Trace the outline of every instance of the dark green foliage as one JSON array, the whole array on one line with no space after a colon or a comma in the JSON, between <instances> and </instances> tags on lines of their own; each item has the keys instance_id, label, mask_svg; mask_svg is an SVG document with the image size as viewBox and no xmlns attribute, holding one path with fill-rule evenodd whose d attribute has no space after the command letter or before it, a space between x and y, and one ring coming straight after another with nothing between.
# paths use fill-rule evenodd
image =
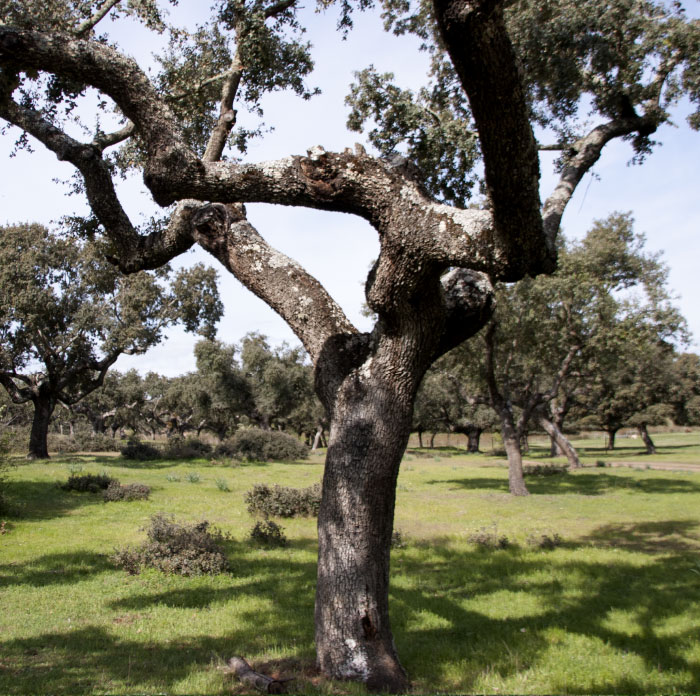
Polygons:
<instances>
[{"instance_id":1,"label":"dark green foliage","mask_svg":"<svg viewBox=\"0 0 700 696\"><path fill-rule=\"evenodd\" d=\"M271 520L257 521L249 533L250 540L257 545L272 547L283 547L287 545L287 539L281 526Z\"/></svg>"},{"instance_id":2,"label":"dark green foliage","mask_svg":"<svg viewBox=\"0 0 700 696\"><path fill-rule=\"evenodd\" d=\"M81 451L81 449L75 439L69 436L56 433L49 433L47 437L47 446L49 451L59 454L72 454Z\"/></svg>"},{"instance_id":3,"label":"dark green foliage","mask_svg":"<svg viewBox=\"0 0 700 696\"><path fill-rule=\"evenodd\" d=\"M101 490L106 490L113 484L119 485L119 482L103 472L102 474L72 474L67 481L60 486L64 490L72 490L80 492L88 492L95 493Z\"/></svg>"},{"instance_id":4,"label":"dark green foliage","mask_svg":"<svg viewBox=\"0 0 700 696\"><path fill-rule=\"evenodd\" d=\"M131 484L121 484L116 480L112 480L103 494L105 502L144 500L149 498L151 490L149 486L137 483Z\"/></svg>"},{"instance_id":5,"label":"dark green foliage","mask_svg":"<svg viewBox=\"0 0 700 696\"><path fill-rule=\"evenodd\" d=\"M544 550L552 550L562 545L563 540L557 532L552 534L540 534L542 535L533 534L528 537L528 545Z\"/></svg>"},{"instance_id":6,"label":"dark green foliage","mask_svg":"<svg viewBox=\"0 0 700 696\"><path fill-rule=\"evenodd\" d=\"M524 476L542 477L554 476L568 473L568 465L562 465L553 464L545 465L531 465L527 464L523 466L523 472Z\"/></svg>"},{"instance_id":7,"label":"dark green foliage","mask_svg":"<svg viewBox=\"0 0 700 696\"><path fill-rule=\"evenodd\" d=\"M249 513L253 515L260 515L264 517L278 517L317 516L319 510L321 498L321 488L320 484L301 489L276 485L272 487L265 484L256 484L251 490L246 492L244 499Z\"/></svg>"},{"instance_id":8,"label":"dark green foliage","mask_svg":"<svg viewBox=\"0 0 700 696\"><path fill-rule=\"evenodd\" d=\"M116 550L111 559L116 566L125 570L130 574L137 574L144 568L155 568L165 573L187 576L210 574L218 574L229 570L229 565L221 545L230 538L219 530L210 527L207 521L194 524L181 524L174 521L172 517L159 514L153 516L147 532L148 542L138 549L128 548Z\"/></svg>"},{"instance_id":9,"label":"dark green foliage","mask_svg":"<svg viewBox=\"0 0 700 696\"><path fill-rule=\"evenodd\" d=\"M231 439L226 443L227 452L216 450L217 456L233 456L240 459L256 461L289 461L304 459L308 456L309 449L294 436L278 431L268 431L256 428L248 428L237 431Z\"/></svg>"},{"instance_id":10,"label":"dark green foliage","mask_svg":"<svg viewBox=\"0 0 700 696\"><path fill-rule=\"evenodd\" d=\"M511 547L511 542L506 535L499 535L495 526L490 528L483 527L468 536L468 542L476 545L480 548L489 550L498 549L505 549Z\"/></svg>"},{"instance_id":11,"label":"dark green foliage","mask_svg":"<svg viewBox=\"0 0 700 696\"><path fill-rule=\"evenodd\" d=\"M203 442L197 437L182 438L177 436L169 439L167 445L162 454L163 458L168 459L184 459L201 458L209 456L212 452L212 446Z\"/></svg>"},{"instance_id":12,"label":"dark green foliage","mask_svg":"<svg viewBox=\"0 0 700 696\"><path fill-rule=\"evenodd\" d=\"M121 455L126 459L141 461L148 461L162 458L164 456L159 449L151 445L139 441L135 439L131 439L121 450Z\"/></svg>"}]
</instances>

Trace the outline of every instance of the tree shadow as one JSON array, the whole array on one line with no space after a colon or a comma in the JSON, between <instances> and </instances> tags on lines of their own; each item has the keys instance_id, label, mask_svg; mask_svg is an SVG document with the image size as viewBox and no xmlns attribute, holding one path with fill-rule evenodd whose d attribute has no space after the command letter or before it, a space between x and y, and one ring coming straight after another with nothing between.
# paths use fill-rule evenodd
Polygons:
<instances>
[{"instance_id":1,"label":"tree shadow","mask_svg":"<svg viewBox=\"0 0 700 696\"><path fill-rule=\"evenodd\" d=\"M60 488L60 482L9 480L4 484L3 488L8 500L8 508L13 515L23 520L44 520L69 514L79 508L97 504L105 504L100 494L65 491Z\"/></svg>"},{"instance_id":2,"label":"tree shadow","mask_svg":"<svg viewBox=\"0 0 700 696\"><path fill-rule=\"evenodd\" d=\"M618 475L611 473L580 472L546 476L526 476L526 485L531 494L551 495L560 494L572 494L592 496L600 496L615 490L627 489L651 494L665 493L669 494L682 493L700 493L700 484L679 477L665 478L647 476L643 478ZM433 479L427 482L433 484L446 484L466 489L487 489L508 492L508 482L505 478L466 477L455 479Z\"/></svg>"},{"instance_id":3,"label":"tree shadow","mask_svg":"<svg viewBox=\"0 0 700 696\"><path fill-rule=\"evenodd\" d=\"M7 564L0 564L0 587L27 585L34 587L40 587L63 584L74 584L82 581L92 576L114 570L106 555L92 552L78 551L74 552L44 555L22 564L13 563Z\"/></svg>"},{"instance_id":4,"label":"tree shadow","mask_svg":"<svg viewBox=\"0 0 700 696\"><path fill-rule=\"evenodd\" d=\"M687 554L666 555L645 566L621 559L611 564L570 559L553 563L548 551L524 554L519 550L458 553L445 546L432 546L439 560L426 564L404 559L402 573L426 579L411 588L394 584L391 591L396 642L406 665L420 663L422 684L441 683L447 665L458 665L464 676L455 690L473 692L480 676L493 674L506 678L535 667L541 656L551 649L551 630L592 640L613 657L637 656L649 670L687 673L685 683L675 688L695 693L700 687L700 663L683 655L683 649L698 639L695 627L671 636L663 624L687 614L689 606L700 602L700 583L691 571ZM622 676L595 684L568 682L551 686L554 693L649 693L643 682ZM499 593L498 607L487 610L468 609L493 593ZM608 620L616 614L625 614L634 629ZM417 628L428 615L439 627ZM655 523L639 524L643 537ZM693 522L678 521L675 526L690 529Z\"/></svg>"},{"instance_id":5,"label":"tree shadow","mask_svg":"<svg viewBox=\"0 0 700 696\"><path fill-rule=\"evenodd\" d=\"M599 527L587 536L580 539L584 543L589 543L599 546L607 546L645 553L662 553L700 550L700 520L686 520L677 520L655 521L632 523L612 523Z\"/></svg>"},{"instance_id":6,"label":"tree shadow","mask_svg":"<svg viewBox=\"0 0 700 696\"><path fill-rule=\"evenodd\" d=\"M423 687L444 683L445 670L458 664L461 678L454 691L473 692L481 676L491 673L506 678L536 667L551 647L551 630L590 640L613 656L636 655L648 668L679 673L675 689L697 692L700 688L700 665L682 653L697 637L696 628L675 632L665 629L700 603L700 585L684 546L670 547L662 542L675 534L689 544L699 524L695 520L640 521L618 532L641 550L666 552L645 565L623 553L613 560L591 561L566 549L558 552L515 550L458 550L446 539L431 539L429 555L417 544L393 553L394 581L390 590L392 622L402 662ZM106 621L64 630L49 630L30 638L0 639L0 694L41 693L70 694L181 691L188 678L216 669L211 656L265 656L283 646L285 658L264 663L276 669L308 668L312 658L314 588L317 564L286 552L258 551L239 541L225 544L233 566L232 573L207 585L206 579L147 579L136 594L104 603ZM48 555L9 570L13 580L41 587L56 582L79 582L109 569L104 555L87 553ZM184 618L182 610L225 612L232 625L212 636L187 622L198 620L191 612ZM620 671L620 676L595 683L595 693L644 693L649 689ZM164 607L183 632L163 640L150 639L149 624ZM604 544L615 542L616 526L603 525L583 541ZM551 686L555 692L590 693L590 683L576 680ZM609 620L616 613L628 615L633 631ZM293 542L290 550L313 550L313 540ZM222 678L214 693L230 693L231 687Z\"/></svg>"}]
</instances>

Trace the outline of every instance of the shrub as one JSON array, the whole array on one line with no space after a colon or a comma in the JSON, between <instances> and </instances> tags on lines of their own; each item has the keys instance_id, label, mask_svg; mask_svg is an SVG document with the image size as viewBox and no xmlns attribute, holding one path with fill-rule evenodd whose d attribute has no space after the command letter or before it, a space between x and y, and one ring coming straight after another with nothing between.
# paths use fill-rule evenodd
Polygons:
<instances>
[{"instance_id":1,"label":"shrub","mask_svg":"<svg viewBox=\"0 0 700 696\"><path fill-rule=\"evenodd\" d=\"M118 443L110 436L100 433L78 433L72 438L78 447L78 451L89 452L113 452L118 450Z\"/></svg>"},{"instance_id":2,"label":"shrub","mask_svg":"<svg viewBox=\"0 0 700 696\"><path fill-rule=\"evenodd\" d=\"M484 549L505 549L511 546L511 542L506 535L498 535L496 527L489 528L483 527L468 536L468 541Z\"/></svg>"},{"instance_id":3,"label":"shrub","mask_svg":"<svg viewBox=\"0 0 700 696\"><path fill-rule=\"evenodd\" d=\"M7 432L0 437L0 513L4 513L8 511L8 505L6 497L6 473L11 465L5 457L5 455L10 451L10 437Z\"/></svg>"},{"instance_id":4,"label":"shrub","mask_svg":"<svg viewBox=\"0 0 700 696\"><path fill-rule=\"evenodd\" d=\"M118 481L103 473L101 474L72 474L65 483L60 486L64 490L74 490L80 492L88 492L95 493L101 490L107 489L111 484L116 483L118 486Z\"/></svg>"},{"instance_id":5,"label":"shrub","mask_svg":"<svg viewBox=\"0 0 700 696\"><path fill-rule=\"evenodd\" d=\"M259 545L271 547L283 547L287 545L287 539L281 526L271 520L257 521L249 533L250 541Z\"/></svg>"},{"instance_id":6,"label":"shrub","mask_svg":"<svg viewBox=\"0 0 700 696\"><path fill-rule=\"evenodd\" d=\"M282 517L287 518L299 516L318 516L321 498L321 487L319 483L307 488L298 489L276 485L272 487L265 484L256 484L253 488L245 493L244 501L247 505L248 512L253 515L260 515L264 517Z\"/></svg>"},{"instance_id":7,"label":"shrub","mask_svg":"<svg viewBox=\"0 0 700 696\"><path fill-rule=\"evenodd\" d=\"M197 437L182 438L182 437L175 436L170 438L163 453L163 457L167 459L187 459L207 457L212 453L212 446L203 442Z\"/></svg>"},{"instance_id":8,"label":"shrub","mask_svg":"<svg viewBox=\"0 0 700 696\"><path fill-rule=\"evenodd\" d=\"M200 475L196 472L189 472L186 477L188 482L193 483L198 483L200 480Z\"/></svg>"},{"instance_id":9,"label":"shrub","mask_svg":"<svg viewBox=\"0 0 700 696\"><path fill-rule=\"evenodd\" d=\"M55 433L49 433L47 436L47 447L49 451L55 452L61 454L66 454L77 453L81 449L75 439L72 437Z\"/></svg>"},{"instance_id":10,"label":"shrub","mask_svg":"<svg viewBox=\"0 0 700 696\"><path fill-rule=\"evenodd\" d=\"M153 446L135 439L130 439L127 443L121 450L121 455L126 459L141 461L149 461L161 458L163 457L159 449Z\"/></svg>"},{"instance_id":11,"label":"shrub","mask_svg":"<svg viewBox=\"0 0 700 696\"><path fill-rule=\"evenodd\" d=\"M218 446L215 451L215 456L232 457L253 461L290 461L308 458L309 448L296 437L280 431L267 431L257 428L245 428L237 431L232 438Z\"/></svg>"},{"instance_id":12,"label":"shrub","mask_svg":"<svg viewBox=\"0 0 700 696\"><path fill-rule=\"evenodd\" d=\"M596 463L596 467L603 468L605 468L607 465L606 461L602 460L597 460Z\"/></svg>"},{"instance_id":13,"label":"shrub","mask_svg":"<svg viewBox=\"0 0 700 696\"><path fill-rule=\"evenodd\" d=\"M545 550L552 550L562 545L563 540L557 532L551 535L547 534L530 534L527 539L528 545Z\"/></svg>"},{"instance_id":14,"label":"shrub","mask_svg":"<svg viewBox=\"0 0 700 696\"><path fill-rule=\"evenodd\" d=\"M564 474L568 473L568 465L562 465L552 464L548 465L523 465L523 474L526 476L534 476L543 477Z\"/></svg>"},{"instance_id":15,"label":"shrub","mask_svg":"<svg viewBox=\"0 0 700 696\"><path fill-rule=\"evenodd\" d=\"M230 538L204 521L194 524L179 524L170 517L160 514L152 517L147 533L148 540L145 545L137 549L127 548L116 550L111 559L116 566L125 570L130 574L137 574L145 567L155 568L165 573L187 576L222 573L229 569L229 564L220 545Z\"/></svg>"},{"instance_id":16,"label":"shrub","mask_svg":"<svg viewBox=\"0 0 700 696\"><path fill-rule=\"evenodd\" d=\"M118 480L113 480L104 492L103 495L105 502L142 500L145 500L149 498L151 490L149 486L137 483L121 485Z\"/></svg>"},{"instance_id":17,"label":"shrub","mask_svg":"<svg viewBox=\"0 0 700 696\"><path fill-rule=\"evenodd\" d=\"M228 482L224 479L219 478L217 479L216 480L216 485L219 490L223 492L230 492L230 488Z\"/></svg>"}]
</instances>

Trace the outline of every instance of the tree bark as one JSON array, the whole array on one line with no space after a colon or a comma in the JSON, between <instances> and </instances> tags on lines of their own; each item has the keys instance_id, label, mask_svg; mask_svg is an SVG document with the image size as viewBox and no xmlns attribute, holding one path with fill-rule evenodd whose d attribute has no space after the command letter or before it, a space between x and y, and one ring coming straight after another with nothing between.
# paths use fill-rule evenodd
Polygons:
<instances>
[{"instance_id":1,"label":"tree bark","mask_svg":"<svg viewBox=\"0 0 700 696\"><path fill-rule=\"evenodd\" d=\"M27 457L30 459L49 459L47 443L47 437L50 422L56 403L55 399L50 395L44 393L40 389L40 393L32 400L34 405L34 411L32 425L29 442L29 451Z\"/></svg>"},{"instance_id":2,"label":"tree bark","mask_svg":"<svg viewBox=\"0 0 700 696\"><path fill-rule=\"evenodd\" d=\"M581 463L576 450L557 425L557 424L543 416L538 414L537 419L540 425L550 437L552 443L556 448L560 452L566 457L568 463L571 468L581 468Z\"/></svg>"},{"instance_id":3,"label":"tree bark","mask_svg":"<svg viewBox=\"0 0 700 696\"><path fill-rule=\"evenodd\" d=\"M318 523L319 543L318 577L315 616L318 667L333 678L363 681L372 691L404 692L408 686L407 674L399 662L390 627L388 604L390 543L393 527L396 480L411 430L413 398L419 380L408 374L396 384L390 383L391 367L406 367L375 355L343 382L334 405L323 483L323 491Z\"/></svg>"},{"instance_id":4,"label":"tree bark","mask_svg":"<svg viewBox=\"0 0 700 696\"><path fill-rule=\"evenodd\" d=\"M514 423L512 414L506 404L498 410L501 421L501 427L503 443L505 448L508 461L509 471L509 490L512 495L521 496L528 496L529 492L525 484L523 470L521 449L520 448L520 436Z\"/></svg>"},{"instance_id":5,"label":"tree bark","mask_svg":"<svg viewBox=\"0 0 700 696\"><path fill-rule=\"evenodd\" d=\"M613 429L605 430L606 434L606 438L605 449L608 450L614 450L615 446L615 439L616 433L618 429L617 428Z\"/></svg>"},{"instance_id":6,"label":"tree bark","mask_svg":"<svg viewBox=\"0 0 700 696\"><path fill-rule=\"evenodd\" d=\"M656 454L657 451L654 443L648 431L646 423L645 423L637 427L640 436L645 445L647 454Z\"/></svg>"}]
</instances>

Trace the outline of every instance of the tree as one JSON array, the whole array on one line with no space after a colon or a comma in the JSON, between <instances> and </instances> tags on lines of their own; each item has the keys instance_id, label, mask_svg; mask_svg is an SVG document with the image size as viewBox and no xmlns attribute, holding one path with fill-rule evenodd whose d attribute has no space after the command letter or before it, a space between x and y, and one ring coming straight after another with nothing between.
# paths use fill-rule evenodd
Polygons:
<instances>
[{"instance_id":1,"label":"tree","mask_svg":"<svg viewBox=\"0 0 700 696\"><path fill-rule=\"evenodd\" d=\"M202 330L210 333L222 310L217 294L215 271L199 266L178 273L168 289L169 271L161 270L157 275L144 272L126 277L104 259L103 251L90 244L52 233L42 226L28 224L4 227L0 236L0 382L15 403L32 402L34 409L28 457L48 458L47 436L50 419L58 402L68 406L75 404L102 384L108 370L120 355L144 352L159 341L165 328L178 321L183 322L188 330Z\"/></svg>"},{"instance_id":2,"label":"tree","mask_svg":"<svg viewBox=\"0 0 700 696\"><path fill-rule=\"evenodd\" d=\"M308 46L300 41L296 0L219 0L209 26L174 34L155 79L94 31L108 13L132 12L157 31L167 29L153 3L51 2L6 5L0 26L1 116L77 167L91 208L111 246L111 258L126 272L157 267L198 243L285 319L307 350L315 370L315 388L331 420L319 523L319 559L315 621L318 665L326 675L364 681L370 688L403 691L407 680L395 651L388 615L389 558L397 473L410 432L414 397L425 370L440 356L474 334L490 318L493 280L511 281L555 269L555 234L574 189L612 138L629 137L640 156L650 148L649 136L669 118L669 109L683 92L698 100L697 27L677 8L667 9L642 0L601 5L592 2L512 3L507 14L499 0L440 0L418 6L386 0L385 9L395 30L421 33L434 58L430 87L416 99L422 119L411 130L391 93L381 114L399 114L404 141L434 116L441 125L434 145L420 138L399 157L394 144L382 159L359 148L335 154L315 145L306 154L258 164L222 158L227 144L242 146L248 133L233 132L238 108L257 109L262 92L285 87L309 97L304 80L312 65ZM378 230L381 250L366 284L367 305L378 317L372 333L360 334L322 286L299 265L270 247L245 217L246 201L310 207L362 216ZM175 207L165 223L142 232L133 225L118 198L112 177L119 166L139 167L157 204ZM98 130L90 144L70 136L62 118L89 85L111 99L123 121L112 134ZM544 206L540 206L538 149L531 123L545 123L556 131L562 155L560 181ZM469 181L477 152L483 157L487 209L462 207L464 195L451 181ZM576 120L580 103L590 104L600 124L587 134ZM425 175L443 144L453 154L435 177ZM351 2L341 2L343 26L350 26ZM126 143L117 157L107 151L117 143Z\"/></svg>"}]
</instances>

